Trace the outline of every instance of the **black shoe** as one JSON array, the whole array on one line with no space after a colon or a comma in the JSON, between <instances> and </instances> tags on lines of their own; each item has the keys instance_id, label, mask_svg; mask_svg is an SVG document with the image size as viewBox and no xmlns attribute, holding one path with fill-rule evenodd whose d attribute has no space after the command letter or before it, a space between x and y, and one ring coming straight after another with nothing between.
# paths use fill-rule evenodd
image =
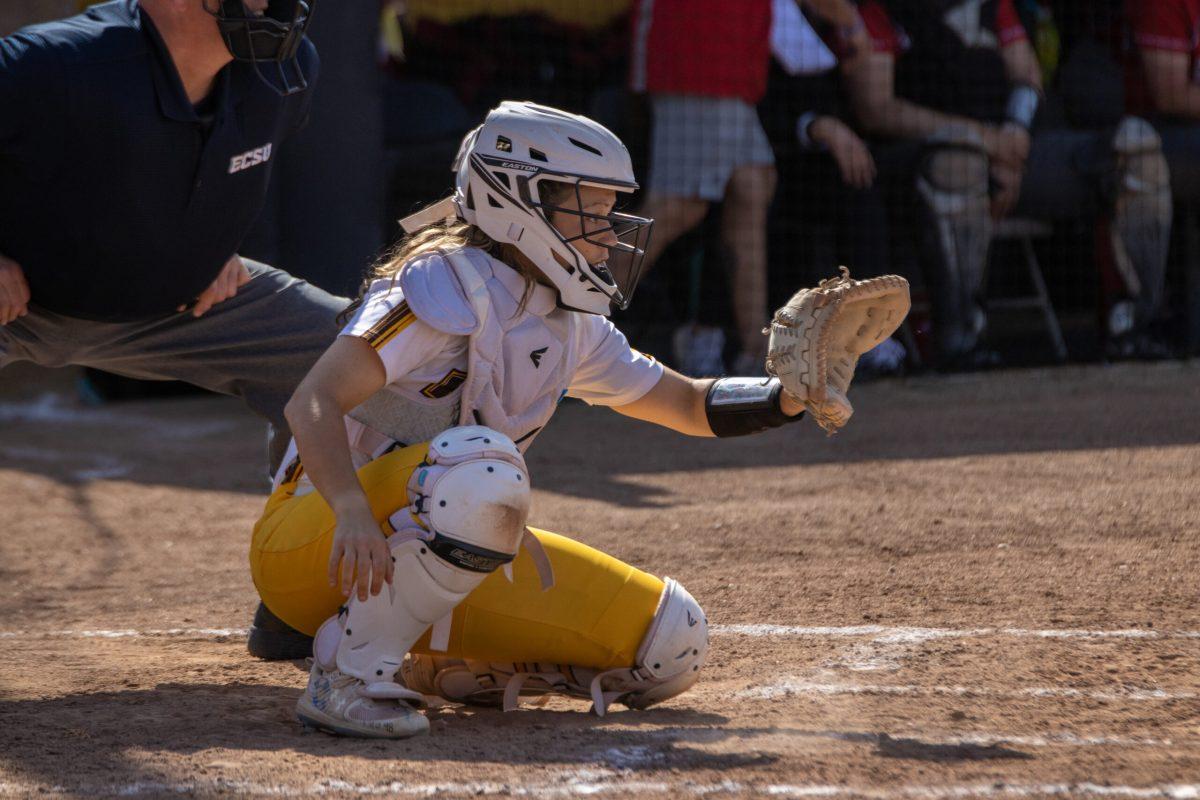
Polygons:
<instances>
[{"instance_id":1,"label":"black shoe","mask_svg":"<svg viewBox=\"0 0 1200 800\"><path fill-rule=\"evenodd\" d=\"M1156 361L1169 359L1174 357L1171 346L1161 339L1149 333L1139 332L1111 338L1106 342L1105 349L1106 358L1111 361L1139 360L1144 361Z\"/></svg>"},{"instance_id":2,"label":"black shoe","mask_svg":"<svg viewBox=\"0 0 1200 800\"><path fill-rule=\"evenodd\" d=\"M293 628L273 614L261 601L255 613L247 642L248 651L255 657L266 660L286 660L303 659L312 655L313 638Z\"/></svg>"}]
</instances>

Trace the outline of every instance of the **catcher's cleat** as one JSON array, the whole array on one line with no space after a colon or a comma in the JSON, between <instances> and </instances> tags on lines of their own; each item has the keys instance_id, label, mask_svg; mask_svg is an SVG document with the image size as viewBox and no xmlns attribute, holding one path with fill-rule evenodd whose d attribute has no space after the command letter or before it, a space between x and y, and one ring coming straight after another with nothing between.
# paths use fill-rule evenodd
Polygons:
<instances>
[{"instance_id":1,"label":"catcher's cleat","mask_svg":"<svg viewBox=\"0 0 1200 800\"><path fill-rule=\"evenodd\" d=\"M364 681L335 670L324 670L314 662L307 689L297 702L296 715L304 725L340 735L364 738L385 738L398 739L427 734L430 726L428 720L413 704L425 704L421 696L395 683L367 685Z\"/></svg>"},{"instance_id":2,"label":"catcher's cleat","mask_svg":"<svg viewBox=\"0 0 1200 800\"><path fill-rule=\"evenodd\" d=\"M290 626L271 612L264 604L260 603L256 611L247 642L247 648L251 655L264 660L291 660L307 658L312 655L313 638Z\"/></svg>"}]
</instances>

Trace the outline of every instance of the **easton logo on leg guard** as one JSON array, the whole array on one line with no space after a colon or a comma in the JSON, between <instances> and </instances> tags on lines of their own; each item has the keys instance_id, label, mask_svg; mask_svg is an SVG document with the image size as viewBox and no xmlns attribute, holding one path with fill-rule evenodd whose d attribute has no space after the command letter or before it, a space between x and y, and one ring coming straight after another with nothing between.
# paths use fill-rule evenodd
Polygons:
<instances>
[{"instance_id":1,"label":"easton logo on leg guard","mask_svg":"<svg viewBox=\"0 0 1200 800\"><path fill-rule=\"evenodd\" d=\"M446 537L436 533L434 538L428 542L429 549L438 556L454 565L473 572L490 573L513 560L515 556L469 545Z\"/></svg>"}]
</instances>

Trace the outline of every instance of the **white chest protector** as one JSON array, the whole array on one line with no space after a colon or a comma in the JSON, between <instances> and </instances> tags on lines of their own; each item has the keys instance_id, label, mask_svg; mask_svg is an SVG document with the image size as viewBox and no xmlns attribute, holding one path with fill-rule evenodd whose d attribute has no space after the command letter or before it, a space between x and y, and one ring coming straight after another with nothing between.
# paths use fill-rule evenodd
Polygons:
<instances>
[{"instance_id":1,"label":"white chest protector","mask_svg":"<svg viewBox=\"0 0 1200 800\"><path fill-rule=\"evenodd\" d=\"M416 259L401 272L398 280L403 297L418 319L441 333L467 337L467 376L457 393L459 402L438 408L409 401L403 395L385 388L348 415L369 430L354 443L357 450L378 453L378 448L396 442L410 443L425 440L451 425L485 425L507 435L524 451L551 417L579 363L575 341L578 314L545 306L553 303L553 289L535 285L528 305L540 304L545 314L519 308L520 298L512 293L514 271L474 248Z\"/></svg>"},{"instance_id":2,"label":"white chest protector","mask_svg":"<svg viewBox=\"0 0 1200 800\"><path fill-rule=\"evenodd\" d=\"M363 304L341 335L362 337L378 351L388 375L388 384L346 415L347 436L356 469L397 447L427 441L450 426L484 424L510 437L523 453L552 415L559 401L567 393L593 404L617 406L638 400L660 380L663 368L654 359L634 350L607 318L559 308L555 290L539 284L529 285L517 271L474 248L447 253L428 253L411 260L395 280L380 280L364 295ZM300 463L294 441L276 477L276 486L293 475ZM302 469L295 492L302 495L314 489Z\"/></svg>"}]
</instances>

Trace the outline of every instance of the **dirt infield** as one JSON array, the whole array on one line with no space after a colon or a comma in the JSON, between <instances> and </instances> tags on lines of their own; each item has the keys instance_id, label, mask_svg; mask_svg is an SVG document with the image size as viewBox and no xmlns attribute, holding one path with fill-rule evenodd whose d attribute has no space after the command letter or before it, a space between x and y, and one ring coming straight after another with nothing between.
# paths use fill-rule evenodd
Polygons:
<instances>
[{"instance_id":1,"label":"dirt infield","mask_svg":"<svg viewBox=\"0 0 1200 800\"><path fill-rule=\"evenodd\" d=\"M434 735L407 743L350 741L302 731L291 711L306 674L293 663L258 663L244 653L244 630L256 601L246 563L249 531L264 498L262 426L232 401L203 398L83 409L74 405L69 374L9 370L0 375L0 795L528 796L709 796L927 798L1028 797L1068 793L1111 797L1200 797L1200 363L1070 369L873 384L855 391L856 416L847 432L829 440L811 423L736 442L690 441L602 411L566 405L529 454L536 490L533 521L683 582L705 606L714 629L710 662L697 689L655 710L590 717L585 704L562 700L512 714L451 708L431 713Z\"/></svg>"}]
</instances>

